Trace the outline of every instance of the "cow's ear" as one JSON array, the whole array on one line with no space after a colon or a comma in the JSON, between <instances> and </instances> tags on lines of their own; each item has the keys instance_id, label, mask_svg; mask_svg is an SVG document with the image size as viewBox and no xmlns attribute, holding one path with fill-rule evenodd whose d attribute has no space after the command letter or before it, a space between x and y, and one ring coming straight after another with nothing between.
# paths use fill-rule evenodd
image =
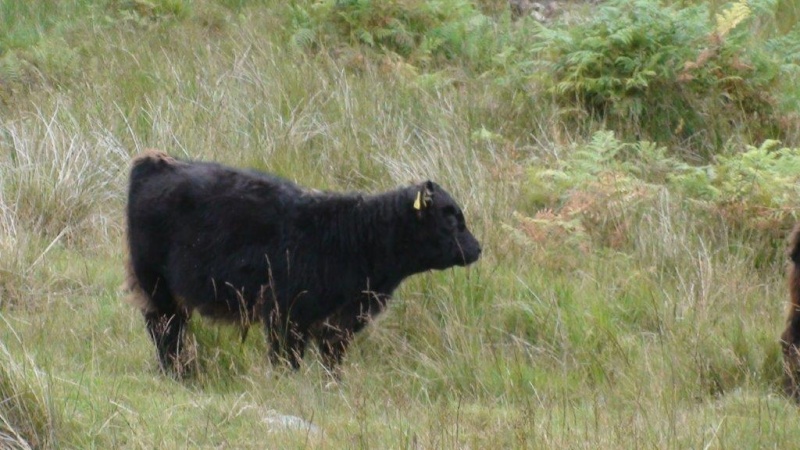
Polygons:
<instances>
[{"instance_id":1,"label":"cow's ear","mask_svg":"<svg viewBox=\"0 0 800 450\"><path fill-rule=\"evenodd\" d=\"M431 206L433 201L432 199L433 197L434 185L430 180L422 184L416 194L415 199L413 206L415 210L420 211L427 208Z\"/></svg>"}]
</instances>

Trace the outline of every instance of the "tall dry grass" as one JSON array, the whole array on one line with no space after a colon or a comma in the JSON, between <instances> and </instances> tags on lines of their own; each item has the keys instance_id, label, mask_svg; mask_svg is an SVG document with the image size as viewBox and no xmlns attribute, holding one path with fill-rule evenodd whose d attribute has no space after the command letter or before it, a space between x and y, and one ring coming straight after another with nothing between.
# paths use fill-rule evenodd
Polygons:
<instances>
[{"instance_id":1,"label":"tall dry grass","mask_svg":"<svg viewBox=\"0 0 800 450\"><path fill-rule=\"evenodd\" d=\"M488 448L791 447L800 437L796 407L778 393L781 366L778 342L785 293L780 257L758 266L749 242L683 205L681 196L665 188L641 201L628 216L596 206L598 228L608 219L627 220L622 246L607 245L553 228L535 235L520 216L534 216L525 186L529 166L553 167L591 139L585 130L564 129L553 104L522 114L480 79L431 87L414 81L389 61L368 60L358 68L328 52L302 53L282 44L289 34L281 25L284 4L198 1L179 15L159 12L146 20L132 12L98 21L79 22L66 34L75 45L80 71L61 84L51 77L12 94L0 131L0 400L0 444L24 448L323 447ZM378 191L426 178L440 182L463 204L467 219L487 251L475 267L416 276L403 284L387 313L357 339L346 362L342 382L333 384L312 354L297 374L270 367L262 334L257 330L243 343L235 330L197 319L190 326L201 370L196 378L179 383L160 374L140 315L121 302L125 187L128 158L151 146L175 155L270 171L317 189ZM518 121L496 128L500 116Z\"/></svg>"}]
</instances>

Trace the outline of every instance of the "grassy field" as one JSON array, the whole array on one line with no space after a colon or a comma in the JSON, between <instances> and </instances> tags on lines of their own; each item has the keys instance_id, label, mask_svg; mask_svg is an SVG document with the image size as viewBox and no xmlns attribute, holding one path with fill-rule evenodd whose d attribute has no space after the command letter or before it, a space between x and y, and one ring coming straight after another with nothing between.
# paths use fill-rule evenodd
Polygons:
<instances>
[{"instance_id":1,"label":"grassy field","mask_svg":"<svg viewBox=\"0 0 800 450\"><path fill-rule=\"evenodd\" d=\"M1 0L0 5L0 419L0 448L792 448L800 441L799 408L781 394L782 364L779 343L787 297L782 249L800 198L783 187L797 185L800 139L792 112L800 100L796 78L782 77L785 127L757 129L734 121L750 116L714 117L729 134L715 140L695 137L665 142L666 156L620 131L604 135L605 122L565 106L529 66L514 65L514 45L461 55L366 46L362 33L351 46L304 34L315 22L312 2L178 0L30 1ZM262 332L252 331L244 343L236 331L201 319L191 322L191 337L200 371L192 379L177 381L161 374L140 313L122 301L125 190L129 158L151 146L179 156L271 171L311 188L375 192L429 178L448 188L463 205L468 223L485 248L482 259L470 268L418 275L401 285L387 313L358 337L344 365L342 382L333 383L313 354L297 374L269 366ZM518 36L532 22L510 22L502 2L481 2L495 36ZM758 30L789 30L800 13L797 3L761 2L780 13L750 24ZM771 150L753 136L781 140L781 159L769 166ZM713 173L708 196L693 196L702 174ZM719 159L698 160L714 142L724 142ZM779 177L760 173L731 167L788 168ZM570 2L569 21L591 12L580 2ZM618 162L633 149L642 157ZM674 162L688 153L690 165Z\"/></svg>"}]
</instances>

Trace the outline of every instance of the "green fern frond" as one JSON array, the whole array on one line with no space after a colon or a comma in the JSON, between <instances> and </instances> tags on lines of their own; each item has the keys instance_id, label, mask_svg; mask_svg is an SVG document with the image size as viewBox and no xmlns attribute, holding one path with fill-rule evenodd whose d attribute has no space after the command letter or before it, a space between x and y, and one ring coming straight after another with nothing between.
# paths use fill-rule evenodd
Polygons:
<instances>
[{"instance_id":1,"label":"green fern frond","mask_svg":"<svg viewBox=\"0 0 800 450\"><path fill-rule=\"evenodd\" d=\"M358 40L361 42L374 47L375 43L372 33L364 29L358 29L355 34Z\"/></svg>"},{"instance_id":2,"label":"green fern frond","mask_svg":"<svg viewBox=\"0 0 800 450\"><path fill-rule=\"evenodd\" d=\"M291 38L292 45L296 47L303 48L308 48L312 47L316 38L316 33L312 30L307 28L303 28L295 31Z\"/></svg>"},{"instance_id":3,"label":"green fern frond","mask_svg":"<svg viewBox=\"0 0 800 450\"><path fill-rule=\"evenodd\" d=\"M729 32L746 19L753 13L748 5L748 0L740 0L731 5L731 7L721 13L716 15L716 26L715 31L718 36L722 37L726 36Z\"/></svg>"}]
</instances>

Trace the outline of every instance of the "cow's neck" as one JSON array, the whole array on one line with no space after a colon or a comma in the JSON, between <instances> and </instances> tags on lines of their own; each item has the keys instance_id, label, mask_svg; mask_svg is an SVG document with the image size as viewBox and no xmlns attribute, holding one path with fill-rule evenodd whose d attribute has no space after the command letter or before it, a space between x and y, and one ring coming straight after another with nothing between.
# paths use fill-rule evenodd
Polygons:
<instances>
[{"instance_id":1,"label":"cow's neck","mask_svg":"<svg viewBox=\"0 0 800 450\"><path fill-rule=\"evenodd\" d=\"M331 229L338 238L343 261L352 261L365 277L369 278L375 289L391 291L406 277L412 274L401 264L397 250L398 242L403 239L403 232L408 229L410 217L407 204L409 195L405 190L397 190L377 195L365 197L341 210L343 216L332 225L339 229Z\"/></svg>"}]
</instances>

